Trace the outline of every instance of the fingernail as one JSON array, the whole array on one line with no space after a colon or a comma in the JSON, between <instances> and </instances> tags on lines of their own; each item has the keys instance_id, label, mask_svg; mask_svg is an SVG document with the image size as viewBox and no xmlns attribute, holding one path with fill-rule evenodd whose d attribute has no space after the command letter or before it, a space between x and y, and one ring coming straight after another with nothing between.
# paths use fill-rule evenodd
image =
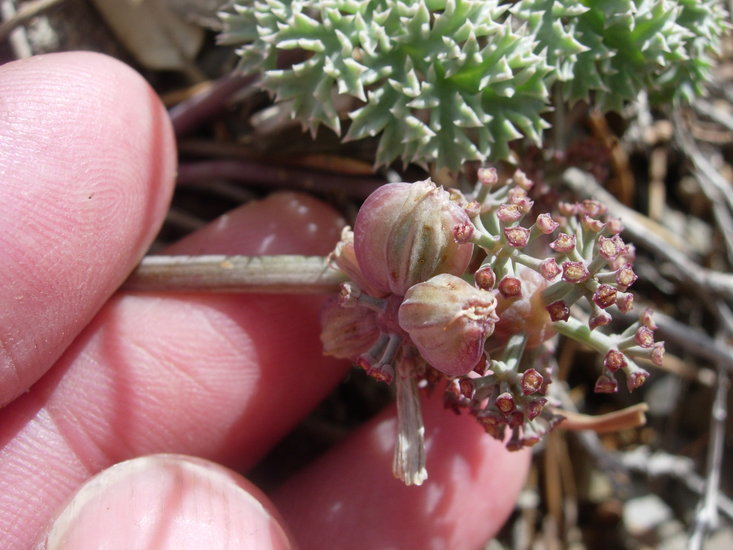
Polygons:
<instances>
[{"instance_id":1,"label":"fingernail","mask_svg":"<svg viewBox=\"0 0 733 550\"><path fill-rule=\"evenodd\" d=\"M220 466L201 459L177 455L153 455L122 462L100 473L82 486L56 520L38 549L62 550L153 548L157 550L174 549L231 548L288 549L292 546L273 506L259 490L243 478Z\"/></svg>"}]
</instances>

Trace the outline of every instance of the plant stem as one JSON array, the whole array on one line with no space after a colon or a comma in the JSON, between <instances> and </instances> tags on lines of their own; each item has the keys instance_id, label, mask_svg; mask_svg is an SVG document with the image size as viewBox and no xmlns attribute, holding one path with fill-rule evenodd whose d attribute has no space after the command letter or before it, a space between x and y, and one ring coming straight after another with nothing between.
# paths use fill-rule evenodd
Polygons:
<instances>
[{"instance_id":1,"label":"plant stem","mask_svg":"<svg viewBox=\"0 0 733 550\"><path fill-rule=\"evenodd\" d=\"M123 285L123 290L167 292L229 292L303 294L334 293L338 291L340 283L347 279L344 275L330 265L327 257L319 256L277 255L267 256L218 255L203 255L199 256L146 256Z\"/></svg>"}]
</instances>

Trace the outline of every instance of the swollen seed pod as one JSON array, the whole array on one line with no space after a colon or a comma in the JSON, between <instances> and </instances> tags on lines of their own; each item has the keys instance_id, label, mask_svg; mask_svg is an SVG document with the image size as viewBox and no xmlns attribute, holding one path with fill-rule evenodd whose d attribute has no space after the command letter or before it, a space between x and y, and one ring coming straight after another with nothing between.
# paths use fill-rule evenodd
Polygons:
<instances>
[{"instance_id":1,"label":"swollen seed pod","mask_svg":"<svg viewBox=\"0 0 733 550\"><path fill-rule=\"evenodd\" d=\"M332 297L325 303L321 313L321 320L322 326L321 339L323 346L324 354L344 359L351 359L369 350L379 335L374 312L362 306L344 307L340 304L338 297Z\"/></svg>"},{"instance_id":2,"label":"swollen seed pod","mask_svg":"<svg viewBox=\"0 0 733 550\"><path fill-rule=\"evenodd\" d=\"M492 334L498 318L495 312L496 299L493 293L474 287L460 278L450 274L440 274L425 282L414 285L407 292L398 312L398 324L410 337L424 359L434 368L450 376L464 375L471 371L481 359L486 339Z\"/></svg>"},{"instance_id":3,"label":"swollen seed pod","mask_svg":"<svg viewBox=\"0 0 733 550\"><path fill-rule=\"evenodd\" d=\"M463 274L472 256L473 246L468 240L473 231L473 225L463 208L447 192L429 180L412 183L395 183L382 186L367 198L357 216L354 231L354 244L356 257L363 274L370 284L384 292L402 295L412 286L440 273ZM460 235L461 244L455 240Z\"/></svg>"}]
</instances>

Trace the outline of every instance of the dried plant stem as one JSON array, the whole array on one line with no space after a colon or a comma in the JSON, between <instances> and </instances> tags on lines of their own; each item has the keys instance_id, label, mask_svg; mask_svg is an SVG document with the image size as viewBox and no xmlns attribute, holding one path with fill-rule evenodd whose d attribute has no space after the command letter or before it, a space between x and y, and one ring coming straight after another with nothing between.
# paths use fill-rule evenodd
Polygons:
<instances>
[{"instance_id":1,"label":"dried plant stem","mask_svg":"<svg viewBox=\"0 0 733 550\"><path fill-rule=\"evenodd\" d=\"M729 386L729 374L725 369L719 368L717 388L711 412L711 425L708 452L704 494L697 512L690 537L688 548L692 550L701 550L709 533L718 526L718 510L719 486L723 461L723 453L727 415L727 397Z\"/></svg>"},{"instance_id":2,"label":"dried plant stem","mask_svg":"<svg viewBox=\"0 0 733 550\"><path fill-rule=\"evenodd\" d=\"M424 430L419 394L415 378L413 374L414 362L411 358L403 356L398 363L396 371L396 396L398 431L393 460L393 475L408 485L421 485L428 477L425 465Z\"/></svg>"},{"instance_id":3,"label":"dried plant stem","mask_svg":"<svg viewBox=\"0 0 733 550\"><path fill-rule=\"evenodd\" d=\"M729 261L733 258L733 217L731 213L733 206L733 191L729 183L719 172L708 158L702 152L698 147L693 138L686 129L679 110L675 109L673 115L676 141L692 161L695 169L694 175L702 190L710 202L714 217L725 243Z\"/></svg>"},{"instance_id":4,"label":"dried plant stem","mask_svg":"<svg viewBox=\"0 0 733 550\"><path fill-rule=\"evenodd\" d=\"M607 205L610 214L621 219L628 234L632 237L635 242L651 250L660 257L665 259L677 269L678 276L694 287L711 311L718 314L720 320L730 332L733 332L733 316L727 306L716 299L715 295L733 301L733 274L719 272L707 269L694 262L684 253L667 242L649 229L640 218L646 219L635 211L623 205L597 183L591 175L575 168L570 168L563 173L563 182L579 196L592 197Z\"/></svg>"},{"instance_id":5,"label":"dried plant stem","mask_svg":"<svg viewBox=\"0 0 733 550\"><path fill-rule=\"evenodd\" d=\"M339 284L346 279L341 272L331 267L326 257L316 256L309 257L293 255L255 256L223 255L204 255L200 256L146 256L123 285L124 290L167 292L229 292L307 294L338 292Z\"/></svg>"},{"instance_id":6,"label":"dried plant stem","mask_svg":"<svg viewBox=\"0 0 733 550\"><path fill-rule=\"evenodd\" d=\"M559 426L560 429L572 430L592 430L598 433L604 433L613 432L625 429L638 427L646 424L646 418L645 413L648 409L648 404L641 403L605 414L599 415L589 415L558 408L553 409L554 413L565 417L565 419Z\"/></svg>"},{"instance_id":7,"label":"dried plant stem","mask_svg":"<svg viewBox=\"0 0 733 550\"><path fill-rule=\"evenodd\" d=\"M33 1L22 4L13 16L0 23L0 41L4 41L15 28L26 23L31 19L46 10L61 2L63 0L33 0Z\"/></svg>"}]
</instances>

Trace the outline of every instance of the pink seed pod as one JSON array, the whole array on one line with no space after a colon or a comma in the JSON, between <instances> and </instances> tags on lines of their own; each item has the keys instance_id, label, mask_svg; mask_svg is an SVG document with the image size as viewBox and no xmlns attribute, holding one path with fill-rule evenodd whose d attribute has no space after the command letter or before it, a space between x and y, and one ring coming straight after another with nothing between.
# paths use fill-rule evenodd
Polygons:
<instances>
[{"instance_id":1,"label":"pink seed pod","mask_svg":"<svg viewBox=\"0 0 733 550\"><path fill-rule=\"evenodd\" d=\"M464 209L443 189L438 187L430 180L413 183L395 183L382 186L369 196L357 215L354 231L355 254L363 275L371 285L384 292L402 295L412 286L440 273L462 274L468 266L473 250L467 234L473 226ZM460 236L461 243L456 242L456 236Z\"/></svg>"},{"instance_id":2,"label":"pink seed pod","mask_svg":"<svg viewBox=\"0 0 733 550\"><path fill-rule=\"evenodd\" d=\"M366 352L378 338L379 332L376 322L376 316L374 312L362 306L344 307L339 303L338 297L334 296L325 303L321 315L321 322L322 326L321 337L324 354L343 359L353 359Z\"/></svg>"},{"instance_id":3,"label":"pink seed pod","mask_svg":"<svg viewBox=\"0 0 733 550\"><path fill-rule=\"evenodd\" d=\"M471 371L481 359L486 339L492 334L498 318L495 312L496 299L493 293L476 288L460 278L450 274L440 274L425 282L414 285L407 292L398 312L398 324L410 337L422 356L432 367L450 376L464 375Z\"/></svg>"}]
</instances>

